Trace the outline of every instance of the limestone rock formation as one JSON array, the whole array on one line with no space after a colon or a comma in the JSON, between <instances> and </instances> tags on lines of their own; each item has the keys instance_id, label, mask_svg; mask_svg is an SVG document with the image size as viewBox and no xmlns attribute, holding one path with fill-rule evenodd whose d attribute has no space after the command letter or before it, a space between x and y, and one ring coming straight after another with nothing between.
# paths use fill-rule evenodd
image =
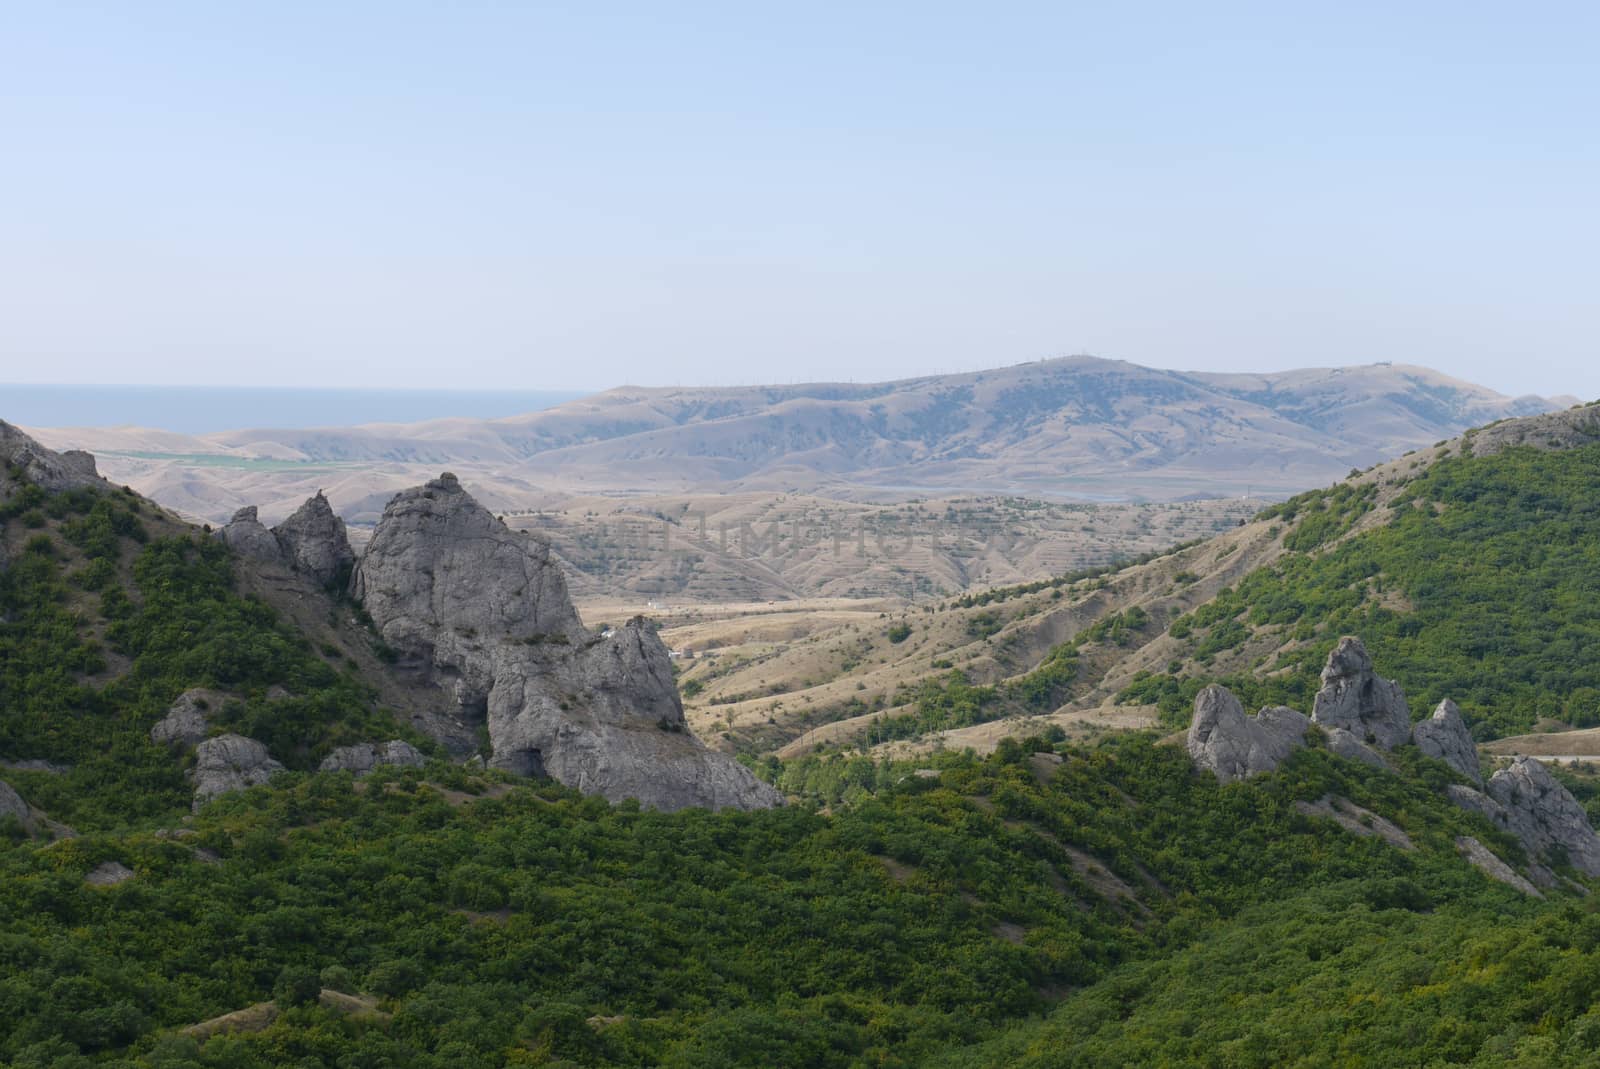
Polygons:
<instances>
[{"instance_id":1,"label":"limestone rock formation","mask_svg":"<svg viewBox=\"0 0 1600 1069\"><path fill-rule=\"evenodd\" d=\"M0 420L0 461L20 469L24 478L45 490L53 492L81 487L105 486L105 481L98 476L93 455L79 450L69 450L59 453L45 447L13 425Z\"/></svg>"},{"instance_id":2,"label":"limestone rock formation","mask_svg":"<svg viewBox=\"0 0 1600 1069\"><path fill-rule=\"evenodd\" d=\"M118 861L106 861L99 865L85 876L85 882L92 886L115 886L133 878L135 874L132 870Z\"/></svg>"},{"instance_id":3,"label":"limestone rock formation","mask_svg":"<svg viewBox=\"0 0 1600 1069\"><path fill-rule=\"evenodd\" d=\"M73 766L36 758L13 760L8 759L0 760L0 768L6 768L21 771L30 771L43 772L55 775L64 775L71 772Z\"/></svg>"},{"instance_id":4,"label":"limestone rock formation","mask_svg":"<svg viewBox=\"0 0 1600 1069\"><path fill-rule=\"evenodd\" d=\"M1284 707L1266 708L1254 717L1247 716L1237 698L1225 688L1211 684L1197 695L1194 714L1187 736L1187 750L1196 765L1212 771L1219 780L1228 781L1274 770L1296 749L1302 745L1309 722L1303 714Z\"/></svg>"},{"instance_id":5,"label":"limestone rock formation","mask_svg":"<svg viewBox=\"0 0 1600 1069\"><path fill-rule=\"evenodd\" d=\"M282 562L284 558L282 549L272 531L259 522L257 509L254 505L237 510L228 524L214 532L214 536L222 541L236 554L259 561Z\"/></svg>"},{"instance_id":6,"label":"limestone rock formation","mask_svg":"<svg viewBox=\"0 0 1600 1069\"><path fill-rule=\"evenodd\" d=\"M335 514L323 493L319 491L272 531L284 556L290 565L325 585L344 579L354 562L355 557L350 545L344 521Z\"/></svg>"},{"instance_id":7,"label":"limestone rock formation","mask_svg":"<svg viewBox=\"0 0 1600 1069\"><path fill-rule=\"evenodd\" d=\"M1402 828L1380 815L1364 808L1341 796L1325 794L1314 803L1302 800L1294 803L1295 809L1304 815L1331 819L1348 832L1359 837L1378 837L1401 850L1410 851L1415 850L1415 844Z\"/></svg>"},{"instance_id":8,"label":"limestone rock formation","mask_svg":"<svg viewBox=\"0 0 1600 1069\"><path fill-rule=\"evenodd\" d=\"M1531 855L1550 861L1552 851L1563 853L1574 868L1587 876L1600 876L1600 836L1596 835L1582 806L1551 774L1541 761L1520 755L1510 766L1495 773L1487 783L1487 794L1505 810L1506 825L1523 843Z\"/></svg>"},{"instance_id":9,"label":"limestone rock formation","mask_svg":"<svg viewBox=\"0 0 1600 1069\"><path fill-rule=\"evenodd\" d=\"M1451 784L1446 787L1446 796L1458 807L1482 815L1498 828L1509 829L1509 822L1504 807L1498 802L1480 791L1458 784Z\"/></svg>"},{"instance_id":10,"label":"limestone rock formation","mask_svg":"<svg viewBox=\"0 0 1600 1069\"><path fill-rule=\"evenodd\" d=\"M1315 698L1312 719L1326 728L1340 728L1350 732L1359 740L1386 750L1407 742L1411 734L1410 714L1401 689L1397 684L1379 677L1374 673L1371 659L1359 638L1346 635L1331 654L1321 676L1323 686Z\"/></svg>"},{"instance_id":11,"label":"limestone rock formation","mask_svg":"<svg viewBox=\"0 0 1600 1069\"><path fill-rule=\"evenodd\" d=\"M1459 709L1452 700L1444 699L1430 718L1416 723L1412 730L1413 741L1424 755L1442 760L1480 786L1482 781L1476 748Z\"/></svg>"},{"instance_id":12,"label":"limestone rock formation","mask_svg":"<svg viewBox=\"0 0 1600 1069\"><path fill-rule=\"evenodd\" d=\"M427 762L423 754L410 744L402 740L392 740L386 743L363 743L336 749L320 763L319 771L328 772L345 770L360 775L367 773L380 766L419 767Z\"/></svg>"},{"instance_id":13,"label":"limestone rock formation","mask_svg":"<svg viewBox=\"0 0 1600 1069\"><path fill-rule=\"evenodd\" d=\"M1336 756L1365 763L1372 766L1392 771L1392 767L1387 759L1379 752L1359 739L1355 734L1342 728L1335 727L1324 730L1328 750Z\"/></svg>"},{"instance_id":14,"label":"limestone rock formation","mask_svg":"<svg viewBox=\"0 0 1600 1069\"><path fill-rule=\"evenodd\" d=\"M1456 838L1455 845L1462 856L1471 864L1490 878L1513 888L1530 897L1543 898L1542 894L1533 884L1510 868L1504 861L1494 854L1476 838L1464 836Z\"/></svg>"},{"instance_id":15,"label":"limestone rock formation","mask_svg":"<svg viewBox=\"0 0 1600 1069\"><path fill-rule=\"evenodd\" d=\"M0 820L9 817L14 818L23 828L31 833L33 826L32 809L9 784L0 780Z\"/></svg>"},{"instance_id":16,"label":"limestone rock formation","mask_svg":"<svg viewBox=\"0 0 1600 1069\"><path fill-rule=\"evenodd\" d=\"M179 746L195 745L206 739L209 729L206 712L220 707L226 696L204 688L192 688L179 696L169 708L167 715L150 729L151 742Z\"/></svg>"},{"instance_id":17,"label":"limestone rock formation","mask_svg":"<svg viewBox=\"0 0 1600 1069\"><path fill-rule=\"evenodd\" d=\"M273 774L283 770L284 766L272 758L263 743L232 733L206 739L196 747L196 764L189 774L195 789L194 809L198 810L204 803L222 794L267 783Z\"/></svg>"},{"instance_id":18,"label":"limestone rock formation","mask_svg":"<svg viewBox=\"0 0 1600 1069\"><path fill-rule=\"evenodd\" d=\"M444 687L453 697L452 717L463 724L486 723L491 746L490 766L526 775L547 775L585 792L671 811L692 806L762 808L781 803L781 797L731 758L706 749L687 729L665 646L641 619L600 638L584 630L547 543L527 533L513 532L475 501L449 473L392 499L353 573L351 587L389 646L398 651L400 670Z\"/></svg>"}]
</instances>

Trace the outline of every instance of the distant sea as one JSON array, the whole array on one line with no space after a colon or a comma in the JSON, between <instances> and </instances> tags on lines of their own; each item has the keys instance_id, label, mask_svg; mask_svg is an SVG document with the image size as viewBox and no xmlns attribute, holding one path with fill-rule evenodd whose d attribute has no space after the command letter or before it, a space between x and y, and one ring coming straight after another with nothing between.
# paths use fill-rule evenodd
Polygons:
<instances>
[{"instance_id":1,"label":"distant sea","mask_svg":"<svg viewBox=\"0 0 1600 1069\"><path fill-rule=\"evenodd\" d=\"M384 422L413 422L446 417L500 418L547 408L588 394L570 391L247 388L241 387L0 385L0 419L27 427L104 427L133 425L193 434L248 428L300 428Z\"/></svg>"}]
</instances>

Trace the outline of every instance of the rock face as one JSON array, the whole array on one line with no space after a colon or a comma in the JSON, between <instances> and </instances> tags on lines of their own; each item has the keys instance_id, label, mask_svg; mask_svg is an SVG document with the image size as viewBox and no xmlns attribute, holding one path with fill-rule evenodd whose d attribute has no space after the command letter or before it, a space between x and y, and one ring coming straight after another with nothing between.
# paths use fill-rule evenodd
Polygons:
<instances>
[{"instance_id":1,"label":"rock face","mask_svg":"<svg viewBox=\"0 0 1600 1069\"><path fill-rule=\"evenodd\" d=\"M76 488L107 485L97 474L93 455L75 449L58 453L43 446L13 425L0 420L0 460L19 468L26 479L43 489L52 492Z\"/></svg>"},{"instance_id":2,"label":"rock face","mask_svg":"<svg viewBox=\"0 0 1600 1069\"><path fill-rule=\"evenodd\" d=\"M259 561L280 562L284 559L283 552L276 538L271 531L259 522L255 505L237 510L228 524L214 532L214 536L222 541L235 553Z\"/></svg>"},{"instance_id":3,"label":"rock face","mask_svg":"<svg viewBox=\"0 0 1600 1069\"><path fill-rule=\"evenodd\" d=\"M781 803L781 797L732 759L706 749L687 729L666 648L642 620L634 620L605 639L584 630L546 541L510 530L474 500L449 473L392 499L352 577L351 590L373 619L386 643L399 653L399 669L443 686L453 697L452 717L465 724L486 723L491 745L490 766L525 775L547 775L584 792L670 811L693 806L763 808Z\"/></svg>"},{"instance_id":4,"label":"rock face","mask_svg":"<svg viewBox=\"0 0 1600 1069\"><path fill-rule=\"evenodd\" d=\"M344 521L335 514L321 490L272 531L284 556L290 565L326 586L346 578L355 558L349 542Z\"/></svg>"},{"instance_id":5,"label":"rock face","mask_svg":"<svg viewBox=\"0 0 1600 1069\"><path fill-rule=\"evenodd\" d=\"M1326 728L1340 728L1350 732L1359 740L1386 750L1407 742L1411 733L1410 714L1400 686L1375 675L1370 657L1358 637L1345 636L1331 654L1321 676L1323 686L1315 698L1312 720Z\"/></svg>"},{"instance_id":6,"label":"rock face","mask_svg":"<svg viewBox=\"0 0 1600 1069\"><path fill-rule=\"evenodd\" d=\"M1194 714L1187 736L1187 750L1195 764L1211 771L1224 782L1274 770L1296 749L1302 745L1309 722L1303 714L1284 707L1263 709L1255 718L1247 716L1237 698L1225 688L1212 684L1197 695Z\"/></svg>"},{"instance_id":7,"label":"rock face","mask_svg":"<svg viewBox=\"0 0 1600 1069\"><path fill-rule=\"evenodd\" d=\"M201 688L193 688L180 695L169 708L168 714L151 729L150 736L153 743L179 746L197 745L208 736L207 711L220 708L225 696L217 692Z\"/></svg>"},{"instance_id":8,"label":"rock face","mask_svg":"<svg viewBox=\"0 0 1600 1069\"><path fill-rule=\"evenodd\" d=\"M1534 856L1552 861L1552 851L1563 853L1575 869L1587 876L1600 876L1600 836L1596 835L1582 806L1551 774L1541 761L1527 757L1516 757L1511 766L1494 773L1487 785L1487 794L1504 809L1507 826Z\"/></svg>"},{"instance_id":9,"label":"rock face","mask_svg":"<svg viewBox=\"0 0 1600 1069\"><path fill-rule=\"evenodd\" d=\"M1459 807L1486 817L1491 823L1501 828L1509 828L1509 823L1504 807L1484 793L1459 784L1451 784L1446 787L1446 796Z\"/></svg>"},{"instance_id":10,"label":"rock face","mask_svg":"<svg viewBox=\"0 0 1600 1069\"><path fill-rule=\"evenodd\" d=\"M384 744L364 743L335 749L319 766L319 772L350 771L358 775L365 774L380 766L419 767L427 763L424 755L410 744L401 740L392 740Z\"/></svg>"},{"instance_id":11,"label":"rock face","mask_svg":"<svg viewBox=\"0 0 1600 1069\"><path fill-rule=\"evenodd\" d=\"M1476 784L1483 784L1475 745L1458 708L1452 700L1444 699L1429 719L1420 721L1413 726L1413 740L1424 755L1444 761Z\"/></svg>"},{"instance_id":12,"label":"rock face","mask_svg":"<svg viewBox=\"0 0 1600 1069\"><path fill-rule=\"evenodd\" d=\"M1490 878L1514 888L1524 894L1536 898L1544 897L1537 888L1490 851L1476 838L1463 836L1456 839L1455 844L1461 855L1470 863Z\"/></svg>"},{"instance_id":13,"label":"rock face","mask_svg":"<svg viewBox=\"0 0 1600 1069\"><path fill-rule=\"evenodd\" d=\"M189 774L195 789L194 809L198 810L204 803L222 794L267 783L273 774L283 770L284 766L272 758L263 743L235 734L226 734L202 741L196 748L196 764Z\"/></svg>"},{"instance_id":14,"label":"rock face","mask_svg":"<svg viewBox=\"0 0 1600 1069\"><path fill-rule=\"evenodd\" d=\"M277 527L269 529L259 521L257 507L250 506L237 510L229 523L215 531L213 536L225 542L237 554L258 561L283 565L303 573L324 586L344 580L354 559L344 523L333 510L320 490Z\"/></svg>"},{"instance_id":15,"label":"rock face","mask_svg":"<svg viewBox=\"0 0 1600 1069\"><path fill-rule=\"evenodd\" d=\"M23 828L31 833L33 827L32 812L30 807L11 786L0 780L0 819L10 817L15 819Z\"/></svg>"},{"instance_id":16,"label":"rock face","mask_svg":"<svg viewBox=\"0 0 1600 1069\"><path fill-rule=\"evenodd\" d=\"M1392 766L1382 754L1356 737L1353 733L1342 728L1330 728L1325 730L1326 741L1328 750L1335 755L1346 759L1358 761L1375 767L1392 770Z\"/></svg>"}]
</instances>

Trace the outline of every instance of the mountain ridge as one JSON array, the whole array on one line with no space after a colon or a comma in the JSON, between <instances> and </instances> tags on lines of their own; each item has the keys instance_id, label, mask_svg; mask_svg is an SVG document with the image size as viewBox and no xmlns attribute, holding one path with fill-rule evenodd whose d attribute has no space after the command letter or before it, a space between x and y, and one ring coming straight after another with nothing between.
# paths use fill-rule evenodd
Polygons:
<instances>
[{"instance_id":1,"label":"mountain ridge","mask_svg":"<svg viewBox=\"0 0 1600 1069\"><path fill-rule=\"evenodd\" d=\"M623 492L690 489L902 493L972 489L1070 498L1174 500L1194 496L1234 496L1248 489L1285 495L1494 420L1563 408L1567 398L1512 397L1417 366L1391 363L1267 373L1179 372L1078 355L987 370L874 383L823 383L737 387L622 387L517 417L296 430L253 428L192 437L142 429L32 428L47 446L95 451L126 480L147 493L164 468L180 472L199 501L205 484L251 484L252 499L267 506L271 488L318 468L337 510L350 521L373 508L370 476L415 482L416 469L447 467L482 484L492 477L503 499L554 487ZM302 479L282 501L307 497ZM221 519L232 509L220 507L204 518Z\"/></svg>"}]
</instances>

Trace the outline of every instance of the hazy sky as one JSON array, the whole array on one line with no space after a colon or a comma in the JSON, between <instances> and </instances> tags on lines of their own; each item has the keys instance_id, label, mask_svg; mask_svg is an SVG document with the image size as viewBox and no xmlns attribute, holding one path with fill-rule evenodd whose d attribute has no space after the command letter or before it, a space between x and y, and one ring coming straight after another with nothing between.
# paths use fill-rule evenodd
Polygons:
<instances>
[{"instance_id":1,"label":"hazy sky","mask_svg":"<svg viewBox=\"0 0 1600 1069\"><path fill-rule=\"evenodd\" d=\"M1084 351L1166 368L1259 369L1390 360L1422 363L1508 391L1599 395L1600 6L1592 3L848 3L123 3L57 2L0 6L0 381L559 388L887 377L982 367Z\"/></svg>"}]
</instances>

